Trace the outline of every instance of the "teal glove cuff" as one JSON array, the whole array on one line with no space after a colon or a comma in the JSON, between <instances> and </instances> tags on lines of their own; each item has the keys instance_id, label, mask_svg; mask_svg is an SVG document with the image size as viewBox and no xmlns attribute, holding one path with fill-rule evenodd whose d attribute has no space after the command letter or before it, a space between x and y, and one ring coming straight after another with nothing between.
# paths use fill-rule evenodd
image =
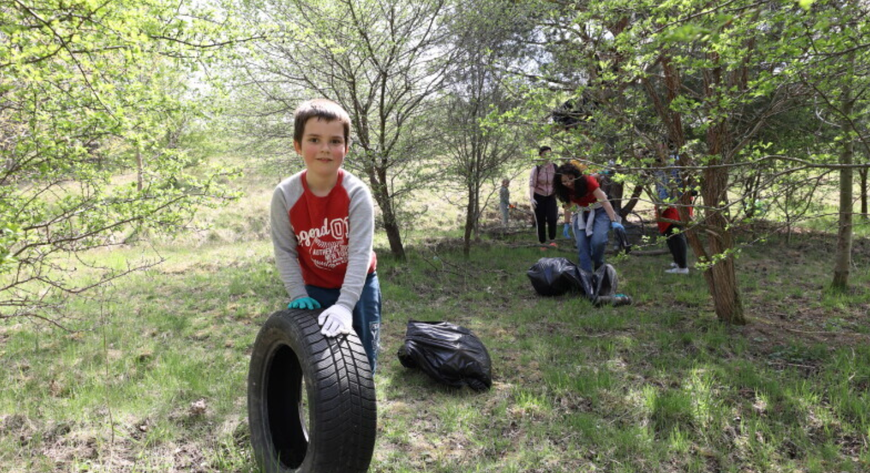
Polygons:
<instances>
[{"instance_id":1,"label":"teal glove cuff","mask_svg":"<svg viewBox=\"0 0 870 473\"><path fill-rule=\"evenodd\" d=\"M618 222L613 221L612 223L611 221L611 229L616 230L623 230L624 232L624 228L622 224Z\"/></svg>"},{"instance_id":2,"label":"teal glove cuff","mask_svg":"<svg viewBox=\"0 0 870 473\"><path fill-rule=\"evenodd\" d=\"M293 301L288 304L288 309L303 309L312 310L321 308L321 304L316 300L310 297L302 297Z\"/></svg>"}]
</instances>

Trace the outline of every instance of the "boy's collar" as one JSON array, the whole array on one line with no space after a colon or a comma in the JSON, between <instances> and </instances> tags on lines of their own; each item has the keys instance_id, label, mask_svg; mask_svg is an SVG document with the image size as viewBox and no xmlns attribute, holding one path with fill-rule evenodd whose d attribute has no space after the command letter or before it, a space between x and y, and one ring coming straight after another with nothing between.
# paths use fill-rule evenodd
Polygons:
<instances>
[{"instance_id":1,"label":"boy's collar","mask_svg":"<svg viewBox=\"0 0 870 473\"><path fill-rule=\"evenodd\" d=\"M323 196L329 195L335 188L342 185L343 179L345 172L342 168L338 168L336 176L336 180L334 184ZM317 196L318 194L313 191L310 187L307 179L308 171L306 168L302 173L300 177L303 185L304 190L313 194Z\"/></svg>"}]
</instances>

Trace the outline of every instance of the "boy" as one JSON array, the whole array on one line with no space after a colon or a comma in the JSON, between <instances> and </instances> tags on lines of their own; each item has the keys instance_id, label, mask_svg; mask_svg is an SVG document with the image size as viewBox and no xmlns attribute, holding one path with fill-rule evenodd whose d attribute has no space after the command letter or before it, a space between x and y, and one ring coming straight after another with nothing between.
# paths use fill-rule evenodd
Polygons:
<instances>
[{"instance_id":1,"label":"boy","mask_svg":"<svg viewBox=\"0 0 870 473\"><path fill-rule=\"evenodd\" d=\"M350 121L348 114L340 105L326 99L316 99L302 103L294 113L294 148L304 161L305 169L284 180L276 187L271 204L271 228L277 268L291 301L287 308L311 310L326 307L318 319L323 336L333 337L355 331L364 345L373 373L377 363L381 305L381 295L376 272L376 256L373 250L374 212L370 191L362 181L340 168L349 149Z\"/></svg>"}]
</instances>

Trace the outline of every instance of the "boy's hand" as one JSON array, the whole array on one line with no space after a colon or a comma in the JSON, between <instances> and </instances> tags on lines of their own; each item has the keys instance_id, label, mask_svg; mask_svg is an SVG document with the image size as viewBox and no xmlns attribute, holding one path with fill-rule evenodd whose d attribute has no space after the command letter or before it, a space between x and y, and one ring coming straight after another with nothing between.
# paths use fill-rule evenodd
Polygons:
<instances>
[{"instance_id":1,"label":"boy's hand","mask_svg":"<svg viewBox=\"0 0 870 473\"><path fill-rule=\"evenodd\" d=\"M352 333L352 312L342 306L335 304L323 311L318 318L318 322L322 328L321 333L327 337L334 337L340 334L348 334Z\"/></svg>"},{"instance_id":2,"label":"boy's hand","mask_svg":"<svg viewBox=\"0 0 870 473\"><path fill-rule=\"evenodd\" d=\"M316 300L310 297L305 296L297 299L293 301L288 304L288 309L305 309L312 310L321 308L321 304Z\"/></svg>"}]
</instances>

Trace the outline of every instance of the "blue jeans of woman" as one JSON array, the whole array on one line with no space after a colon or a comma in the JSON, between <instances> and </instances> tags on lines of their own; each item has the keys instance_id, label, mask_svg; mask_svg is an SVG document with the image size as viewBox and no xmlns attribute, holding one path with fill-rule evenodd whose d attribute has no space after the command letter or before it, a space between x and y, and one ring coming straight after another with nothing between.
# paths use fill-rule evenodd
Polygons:
<instances>
[{"instance_id":1,"label":"blue jeans of woman","mask_svg":"<svg viewBox=\"0 0 870 473\"><path fill-rule=\"evenodd\" d=\"M610 225L610 219L606 212L603 208L598 208L594 217L591 235L587 235L586 229L579 229L579 220L583 219L584 224L588 224L588 212L581 212L574 217L572 221L572 229L575 236L576 244L578 251L579 265L581 269L592 272L604 264L604 255L606 246L608 239L608 233Z\"/></svg>"},{"instance_id":2,"label":"blue jeans of woman","mask_svg":"<svg viewBox=\"0 0 870 473\"><path fill-rule=\"evenodd\" d=\"M381 292L377 276L374 272L367 275L360 298L353 310L353 329L363 344L373 373L375 372L377 364L382 301ZM340 289L330 289L309 285L305 285L308 295L320 303L323 308L334 305L340 294Z\"/></svg>"}]
</instances>

